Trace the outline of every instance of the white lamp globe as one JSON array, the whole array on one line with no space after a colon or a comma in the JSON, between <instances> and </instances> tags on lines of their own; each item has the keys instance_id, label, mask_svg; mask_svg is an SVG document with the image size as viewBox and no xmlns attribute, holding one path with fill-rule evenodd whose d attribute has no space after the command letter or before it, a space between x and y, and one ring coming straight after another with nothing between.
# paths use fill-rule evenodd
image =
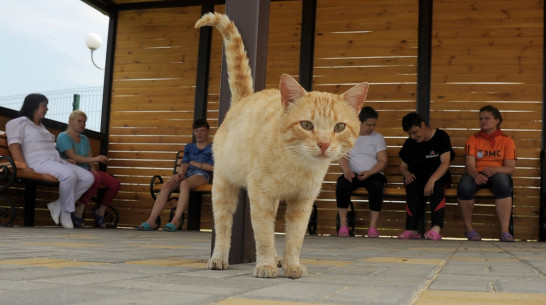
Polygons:
<instances>
[{"instance_id":1,"label":"white lamp globe","mask_svg":"<svg viewBox=\"0 0 546 305\"><path fill-rule=\"evenodd\" d=\"M87 36L86 40L86 44L89 49L94 50L98 49L102 44L102 39L100 35L96 33L91 33Z\"/></svg>"}]
</instances>

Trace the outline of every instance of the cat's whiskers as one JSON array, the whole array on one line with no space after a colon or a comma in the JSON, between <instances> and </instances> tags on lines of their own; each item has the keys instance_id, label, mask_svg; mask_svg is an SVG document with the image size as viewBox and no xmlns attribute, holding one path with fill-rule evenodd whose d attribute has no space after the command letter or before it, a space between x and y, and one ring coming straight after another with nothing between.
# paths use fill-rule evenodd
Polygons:
<instances>
[{"instance_id":1,"label":"cat's whiskers","mask_svg":"<svg viewBox=\"0 0 546 305\"><path fill-rule=\"evenodd\" d=\"M289 161L296 161L307 157L305 156L310 154L307 152L310 150L306 149L303 148L302 145L287 145L286 148L290 151L287 155L291 160Z\"/></svg>"}]
</instances>

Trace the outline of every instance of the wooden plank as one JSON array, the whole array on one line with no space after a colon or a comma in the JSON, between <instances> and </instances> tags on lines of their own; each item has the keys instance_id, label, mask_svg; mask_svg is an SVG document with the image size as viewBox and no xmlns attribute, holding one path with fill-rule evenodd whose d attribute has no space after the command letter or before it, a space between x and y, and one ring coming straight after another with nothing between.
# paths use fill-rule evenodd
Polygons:
<instances>
[{"instance_id":1,"label":"wooden plank","mask_svg":"<svg viewBox=\"0 0 546 305\"><path fill-rule=\"evenodd\" d=\"M517 2L509 0L463 0L461 1L438 1L434 6L434 11L440 13L449 14L455 11L470 11L481 12L495 10L505 10L506 12L514 10L525 10L542 8L540 1L517 1Z\"/></svg>"},{"instance_id":2,"label":"wooden plank","mask_svg":"<svg viewBox=\"0 0 546 305\"><path fill-rule=\"evenodd\" d=\"M355 77L351 74L370 74L366 79L374 79L378 76L396 78L390 82L415 82L416 80L416 67L411 65L392 65L388 66L347 66L343 67L337 66L327 66L323 67L319 66L314 66L314 71L319 75L328 75L328 77L337 79L339 83L349 82L354 81ZM385 79L381 82L388 82L388 79ZM400 78L400 81L396 80Z\"/></svg>"},{"instance_id":3,"label":"wooden plank","mask_svg":"<svg viewBox=\"0 0 546 305\"><path fill-rule=\"evenodd\" d=\"M150 127L161 128L171 126L182 126L189 123L193 122L192 117L192 112L179 112L180 116L178 119L162 120L131 120L115 121L111 121L111 128L141 127Z\"/></svg>"},{"instance_id":4,"label":"wooden plank","mask_svg":"<svg viewBox=\"0 0 546 305\"><path fill-rule=\"evenodd\" d=\"M184 134L184 139L187 139L189 134L193 131L187 129L192 129L181 125L180 127L176 125L164 126L161 127L150 124L152 126L136 127L138 126L122 127L115 127L111 129L111 135L114 136L140 135L164 135L179 134L177 133ZM210 133L210 137L211 141L216 130L211 128Z\"/></svg>"},{"instance_id":5,"label":"wooden plank","mask_svg":"<svg viewBox=\"0 0 546 305\"><path fill-rule=\"evenodd\" d=\"M127 151L132 151L155 152L170 152L177 151L180 147L180 143L160 143L140 144L136 144L114 143L109 143L109 151L116 151L120 152Z\"/></svg>"}]
</instances>

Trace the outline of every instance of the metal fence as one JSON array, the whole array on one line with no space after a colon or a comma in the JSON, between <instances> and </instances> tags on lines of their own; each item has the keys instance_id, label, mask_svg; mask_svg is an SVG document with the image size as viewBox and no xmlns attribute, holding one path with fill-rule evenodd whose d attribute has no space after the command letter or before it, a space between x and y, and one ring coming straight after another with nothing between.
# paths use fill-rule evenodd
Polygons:
<instances>
[{"instance_id":1,"label":"metal fence","mask_svg":"<svg viewBox=\"0 0 546 305\"><path fill-rule=\"evenodd\" d=\"M102 112L103 87L87 87L85 88L77 88L52 91L40 92L46 96L49 100L48 107L49 109L46 118L60 122L67 123L69 115L72 111L77 109L81 110L87 114L87 123L86 128L95 131L100 132ZM0 106L19 111L26 95L25 93L20 95L4 96L0 96Z\"/></svg>"}]
</instances>

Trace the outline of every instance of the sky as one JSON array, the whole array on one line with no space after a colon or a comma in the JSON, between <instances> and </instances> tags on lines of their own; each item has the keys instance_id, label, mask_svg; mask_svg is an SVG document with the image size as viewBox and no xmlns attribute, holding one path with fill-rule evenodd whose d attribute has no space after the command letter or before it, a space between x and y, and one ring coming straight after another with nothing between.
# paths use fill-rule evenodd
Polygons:
<instances>
[{"instance_id":1,"label":"sky","mask_svg":"<svg viewBox=\"0 0 546 305\"><path fill-rule=\"evenodd\" d=\"M103 45L94 52L94 59L98 66L104 68L105 64L107 35L109 18L105 15L80 0L0 0L0 97L73 88L103 86L104 70L97 69L91 62L90 51L85 44L85 40L89 33L97 33L102 37Z\"/></svg>"}]
</instances>

